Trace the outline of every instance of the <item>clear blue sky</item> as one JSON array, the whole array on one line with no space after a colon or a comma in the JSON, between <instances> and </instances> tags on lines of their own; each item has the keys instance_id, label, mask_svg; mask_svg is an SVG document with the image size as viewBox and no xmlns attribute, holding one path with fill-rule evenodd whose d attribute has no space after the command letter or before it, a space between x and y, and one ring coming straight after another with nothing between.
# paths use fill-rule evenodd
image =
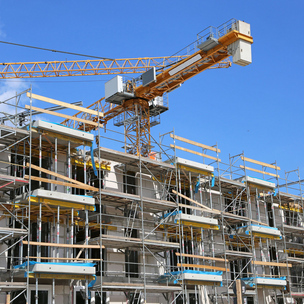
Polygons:
<instances>
[{"instance_id":1,"label":"clear blue sky","mask_svg":"<svg viewBox=\"0 0 304 304\"><path fill-rule=\"evenodd\" d=\"M218 143L222 151L221 159L227 161L229 153L233 155L244 151L247 157L271 163L276 160L283 170L292 170L299 167L304 178L303 152L304 148L302 124L304 111L303 94L303 75L304 61L301 53L303 49L304 1L239 1L179 1L138 0L122 1L57 1L1 1L0 26L0 40L43 47L112 58L124 58L171 55L196 39L196 33L211 25L217 26L233 17L250 23L254 42L252 47L253 63L246 67L234 65L230 68L205 71L187 82L180 88L169 95L170 110L163 115L161 125L152 129L155 137L161 132L171 131L174 126L176 134L210 145ZM32 84L34 93L69 102L83 100L85 107L104 96L104 81L112 77L97 77L42 79L17 82L0 81L0 97L5 96L9 92L26 88ZM34 50L0 44L1 50L1 62L11 62L77 59L77 57Z\"/></svg>"}]
</instances>

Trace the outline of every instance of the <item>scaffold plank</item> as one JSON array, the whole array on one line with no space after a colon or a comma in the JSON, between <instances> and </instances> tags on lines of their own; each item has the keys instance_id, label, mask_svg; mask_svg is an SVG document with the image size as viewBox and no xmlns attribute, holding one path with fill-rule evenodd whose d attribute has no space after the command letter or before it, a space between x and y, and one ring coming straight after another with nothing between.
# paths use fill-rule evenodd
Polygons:
<instances>
[{"instance_id":1,"label":"scaffold plank","mask_svg":"<svg viewBox=\"0 0 304 304\"><path fill-rule=\"evenodd\" d=\"M35 99L49 103L55 104L59 106L61 106L75 110L90 114L98 116L99 114L99 117L103 117L103 113L93 110L83 107L78 106L68 103L60 101L50 98L35 94L31 93L32 92L27 92L27 97L34 99Z\"/></svg>"},{"instance_id":2,"label":"scaffold plank","mask_svg":"<svg viewBox=\"0 0 304 304\"><path fill-rule=\"evenodd\" d=\"M26 255L25 259L29 258L30 259L37 259L52 260L56 260L73 261L87 261L85 262L94 261L101 261L101 259L93 258L87 258L89 259L81 258L68 258L52 257L43 257L31 256L27 257Z\"/></svg>"},{"instance_id":3,"label":"scaffold plank","mask_svg":"<svg viewBox=\"0 0 304 304\"><path fill-rule=\"evenodd\" d=\"M176 194L181 197L201 207L202 207L202 211L216 214L221 214L221 212L219 210L213 209L210 208L190 198L189 198L186 196L174 190L171 191L175 194Z\"/></svg>"},{"instance_id":4,"label":"scaffold plank","mask_svg":"<svg viewBox=\"0 0 304 304\"><path fill-rule=\"evenodd\" d=\"M263 162L255 160L242 156L241 157L242 160L250 162L256 164L267 167L279 170L281 170L281 168L277 166L273 165Z\"/></svg>"},{"instance_id":5,"label":"scaffold plank","mask_svg":"<svg viewBox=\"0 0 304 304\"><path fill-rule=\"evenodd\" d=\"M220 162L222 160L215 157L205 154L189 149L182 147L171 144L170 143L170 147L173 148L186 152L187 152L200 156L205 157L210 159L215 160Z\"/></svg>"},{"instance_id":6,"label":"scaffold plank","mask_svg":"<svg viewBox=\"0 0 304 304\"><path fill-rule=\"evenodd\" d=\"M47 174L49 174L58 178L71 182L71 183L87 187L87 190L96 191L100 190L99 189L85 184L76 180L73 179L57 173L51 171L35 165L33 164L31 164L31 168ZM30 167L30 164L28 163L25 165L28 167Z\"/></svg>"},{"instance_id":7,"label":"scaffold plank","mask_svg":"<svg viewBox=\"0 0 304 304\"><path fill-rule=\"evenodd\" d=\"M25 105L26 110L27 109L31 109L35 111L39 111L39 112L51 115L56 116L67 119L72 120L73 120L84 123L85 124L94 125L92 126L98 127L99 125L99 124L90 120L87 120L79 118L75 116L72 116L60 113L53 111L51 111L44 109L32 106L31 108L29 105Z\"/></svg>"},{"instance_id":8,"label":"scaffold plank","mask_svg":"<svg viewBox=\"0 0 304 304\"><path fill-rule=\"evenodd\" d=\"M221 267L211 266L207 265L193 264L185 264L177 263L177 267L188 267L193 268L206 269L222 271L230 271L229 269Z\"/></svg>"},{"instance_id":9,"label":"scaffold plank","mask_svg":"<svg viewBox=\"0 0 304 304\"><path fill-rule=\"evenodd\" d=\"M32 273L30 272L26 275L30 278L50 279L54 279L71 280L88 280L90 281L95 280L95 276L91 275L70 274L65 274L41 273Z\"/></svg>"},{"instance_id":10,"label":"scaffold plank","mask_svg":"<svg viewBox=\"0 0 304 304\"><path fill-rule=\"evenodd\" d=\"M194 145L200 147L204 149L206 149L216 152L220 153L221 152L220 149L219 149L206 145L190 140L176 135L173 135L171 132L170 137L177 140L182 141L186 143Z\"/></svg>"},{"instance_id":11,"label":"scaffold plank","mask_svg":"<svg viewBox=\"0 0 304 304\"><path fill-rule=\"evenodd\" d=\"M224 261L229 262L229 260L221 258L210 257L206 256L198 255L188 254L175 252L176 256L191 257L201 259L205 259L215 261L224 262L226 262Z\"/></svg>"},{"instance_id":12,"label":"scaffold plank","mask_svg":"<svg viewBox=\"0 0 304 304\"><path fill-rule=\"evenodd\" d=\"M274 262L258 261L251 261L252 264L266 266L271 266L284 267L288 268L286 267L292 267L292 264L280 263Z\"/></svg>"},{"instance_id":13,"label":"scaffold plank","mask_svg":"<svg viewBox=\"0 0 304 304\"><path fill-rule=\"evenodd\" d=\"M280 176L276 174L271 173L260 170L245 166L241 165L240 164L240 168L251 171L259 173L264 174L275 177L278 177L279 179Z\"/></svg>"},{"instance_id":14,"label":"scaffold plank","mask_svg":"<svg viewBox=\"0 0 304 304\"><path fill-rule=\"evenodd\" d=\"M103 290L106 291L140 291L145 290L150 293L156 293L154 292L164 293L168 292L181 291L182 289L180 285L175 285L171 286L161 284L157 285L152 285L146 284L146 285L138 283L118 282L104 282L104 280L103 279L102 286ZM92 289L93 290L100 290L101 287L100 284L95 284Z\"/></svg>"},{"instance_id":15,"label":"scaffold plank","mask_svg":"<svg viewBox=\"0 0 304 304\"><path fill-rule=\"evenodd\" d=\"M27 241L23 241L21 242L25 245L40 246L52 247L71 248L75 248L94 249L100 249L100 245L93 245L75 244L71 244L53 243L41 242ZM105 248L103 245L102 248Z\"/></svg>"},{"instance_id":16,"label":"scaffold plank","mask_svg":"<svg viewBox=\"0 0 304 304\"><path fill-rule=\"evenodd\" d=\"M59 185L65 186L73 188L88 190L97 189L97 190L94 191L98 191L98 189L99 188L95 188L88 185L81 185L73 183L69 183L56 180L49 179L45 178L35 177L37 176L31 176L31 180L40 181L46 183L54 184ZM27 180L29 180L30 179L28 175L26 175L23 177Z\"/></svg>"}]
</instances>

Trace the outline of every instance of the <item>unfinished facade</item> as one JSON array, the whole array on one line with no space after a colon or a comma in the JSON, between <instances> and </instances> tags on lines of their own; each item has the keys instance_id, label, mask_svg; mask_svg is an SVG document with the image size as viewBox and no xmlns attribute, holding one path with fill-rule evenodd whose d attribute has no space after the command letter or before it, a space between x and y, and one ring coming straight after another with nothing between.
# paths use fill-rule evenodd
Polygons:
<instances>
[{"instance_id":1,"label":"unfinished facade","mask_svg":"<svg viewBox=\"0 0 304 304\"><path fill-rule=\"evenodd\" d=\"M234 283L240 279L244 286L247 303L303 303L304 289L303 272L304 258L302 182L298 171L286 172L284 178L279 177L279 166L275 163L269 164L251 159L242 154L229 157L229 163L222 163L218 146L209 146L183 138L171 132L160 136L159 142L153 142L153 151L148 156L134 155L125 152L126 144L123 134L109 130L105 133L101 125L97 126L95 132L87 132L84 125L82 129L35 118L37 114L29 105L29 110L19 109L17 114L4 113L1 118L0 133L0 199L1 213L0 276L0 303L44 303L165 303L234 303Z\"/></svg>"}]
</instances>

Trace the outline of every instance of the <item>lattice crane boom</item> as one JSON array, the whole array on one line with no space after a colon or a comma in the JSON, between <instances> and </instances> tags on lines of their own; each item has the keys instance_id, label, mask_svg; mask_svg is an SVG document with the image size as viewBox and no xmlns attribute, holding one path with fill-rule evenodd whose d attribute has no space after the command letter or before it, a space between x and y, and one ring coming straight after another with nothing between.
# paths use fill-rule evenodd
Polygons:
<instances>
[{"instance_id":1,"label":"lattice crane boom","mask_svg":"<svg viewBox=\"0 0 304 304\"><path fill-rule=\"evenodd\" d=\"M157 69L161 69L171 65L188 57L188 55L181 56L146 57L138 58L131 58L107 60L108 59L96 60L82 60L62 61L28 62L4 63L0 64L0 79L25 78L59 77L72 76L87 76L106 75L143 73L152 67L156 67ZM222 68L229 67L231 62L227 61L220 64L215 67Z\"/></svg>"}]
</instances>

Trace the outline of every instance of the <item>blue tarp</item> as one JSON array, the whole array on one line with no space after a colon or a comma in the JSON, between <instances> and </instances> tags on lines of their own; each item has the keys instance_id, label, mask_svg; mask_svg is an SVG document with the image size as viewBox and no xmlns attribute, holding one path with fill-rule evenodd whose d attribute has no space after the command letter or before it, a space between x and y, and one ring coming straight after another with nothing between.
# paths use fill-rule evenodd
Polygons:
<instances>
[{"instance_id":1,"label":"blue tarp","mask_svg":"<svg viewBox=\"0 0 304 304\"><path fill-rule=\"evenodd\" d=\"M161 216L160 219L164 219L168 217L173 216L179 213L182 213L182 211L179 211L178 210L164 214L164 216Z\"/></svg>"}]
</instances>

